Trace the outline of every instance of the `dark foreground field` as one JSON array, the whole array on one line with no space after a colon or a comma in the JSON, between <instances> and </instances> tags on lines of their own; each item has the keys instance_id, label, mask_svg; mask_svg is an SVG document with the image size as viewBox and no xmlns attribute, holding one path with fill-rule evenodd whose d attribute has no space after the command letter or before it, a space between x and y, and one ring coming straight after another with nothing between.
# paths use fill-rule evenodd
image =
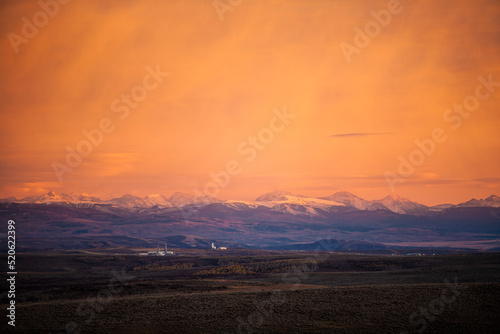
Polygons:
<instances>
[{"instance_id":1,"label":"dark foreground field","mask_svg":"<svg viewBox=\"0 0 500 334\"><path fill-rule=\"evenodd\" d=\"M18 273L16 287L16 325L15 330L2 321L0 332L27 333L387 333L498 333L500 328L500 254L471 254L423 256L419 257L315 253L260 252L247 250L240 253L204 252L165 257L148 257L128 255L103 255L79 253L49 254L17 254ZM3 293L0 300L3 310L7 307L7 294Z\"/></svg>"}]
</instances>

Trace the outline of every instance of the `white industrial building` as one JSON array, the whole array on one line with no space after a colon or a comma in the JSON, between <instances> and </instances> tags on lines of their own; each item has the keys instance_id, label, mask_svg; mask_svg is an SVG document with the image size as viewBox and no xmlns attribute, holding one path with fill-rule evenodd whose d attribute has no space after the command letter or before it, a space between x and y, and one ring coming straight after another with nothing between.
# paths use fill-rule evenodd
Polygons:
<instances>
[{"instance_id":1,"label":"white industrial building","mask_svg":"<svg viewBox=\"0 0 500 334\"><path fill-rule=\"evenodd\" d=\"M145 253L138 253L135 255L146 256L159 256L174 255L174 252L172 251L168 251L167 248L167 243L164 243L164 251L160 251L159 243L158 243L156 252L152 251Z\"/></svg>"},{"instance_id":2,"label":"white industrial building","mask_svg":"<svg viewBox=\"0 0 500 334\"><path fill-rule=\"evenodd\" d=\"M227 247L216 247L215 244L216 243L212 243L212 245L211 249L214 250L227 250Z\"/></svg>"}]
</instances>

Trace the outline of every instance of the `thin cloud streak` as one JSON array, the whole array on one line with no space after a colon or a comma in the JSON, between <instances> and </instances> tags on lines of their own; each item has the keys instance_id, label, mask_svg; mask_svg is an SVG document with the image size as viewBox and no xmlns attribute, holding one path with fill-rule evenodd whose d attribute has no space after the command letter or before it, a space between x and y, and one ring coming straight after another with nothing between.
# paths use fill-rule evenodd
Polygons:
<instances>
[{"instance_id":1,"label":"thin cloud streak","mask_svg":"<svg viewBox=\"0 0 500 334\"><path fill-rule=\"evenodd\" d=\"M372 136L385 135L389 135L396 134L393 132L383 132L379 133L346 133L330 135L329 137L361 137Z\"/></svg>"}]
</instances>

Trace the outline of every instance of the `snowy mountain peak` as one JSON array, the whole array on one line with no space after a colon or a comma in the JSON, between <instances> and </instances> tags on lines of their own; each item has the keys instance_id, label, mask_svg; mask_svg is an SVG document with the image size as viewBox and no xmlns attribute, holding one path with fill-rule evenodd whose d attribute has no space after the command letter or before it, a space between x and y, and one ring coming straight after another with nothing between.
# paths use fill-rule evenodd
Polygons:
<instances>
[{"instance_id":1,"label":"snowy mountain peak","mask_svg":"<svg viewBox=\"0 0 500 334\"><path fill-rule=\"evenodd\" d=\"M479 200L474 198L466 202L458 204L457 207L500 207L500 197L499 197L495 195L492 195L484 199L479 199Z\"/></svg>"},{"instance_id":2,"label":"snowy mountain peak","mask_svg":"<svg viewBox=\"0 0 500 334\"><path fill-rule=\"evenodd\" d=\"M162 195L160 194L150 194L144 198L144 205L148 207L158 205L166 207L172 207L172 205L168 199Z\"/></svg>"},{"instance_id":3,"label":"snowy mountain peak","mask_svg":"<svg viewBox=\"0 0 500 334\"><path fill-rule=\"evenodd\" d=\"M72 193L68 194L64 193L60 194L56 194L54 191L50 191L43 195L27 197L21 200L21 202L36 203L44 203L48 204L61 203L67 203L88 202L101 202L99 198L92 197L86 194L78 194Z\"/></svg>"},{"instance_id":4,"label":"snowy mountain peak","mask_svg":"<svg viewBox=\"0 0 500 334\"><path fill-rule=\"evenodd\" d=\"M275 211L297 215L315 216L320 215L324 212L329 211L336 208L345 206L344 204L336 201L325 199L315 198L299 195L295 195L287 191L281 190L277 190L264 194L258 197L253 205L260 206L265 206Z\"/></svg>"},{"instance_id":5,"label":"snowy mountain peak","mask_svg":"<svg viewBox=\"0 0 500 334\"><path fill-rule=\"evenodd\" d=\"M500 202L500 197L494 194L490 196L485 199L487 201L491 201L498 202L496 201Z\"/></svg>"},{"instance_id":6,"label":"snowy mountain peak","mask_svg":"<svg viewBox=\"0 0 500 334\"><path fill-rule=\"evenodd\" d=\"M65 200L71 202L91 202L100 203L101 201L100 199L92 196L86 193L82 193L80 194L72 192L68 193L70 194L62 194L61 197Z\"/></svg>"},{"instance_id":7,"label":"snowy mountain peak","mask_svg":"<svg viewBox=\"0 0 500 334\"><path fill-rule=\"evenodd\" d=\"M388 210L383 204L370 201L361 198L347 191L339 191L327 197L322 198L333 201L342 203L348 206L350 206L360 210Z\"/></svg>"},{"instance_id":8,"label":"snowy mountain peak","mask_svg":"<svg viewBox=\"0 0 500 334\"><path fill-rule=\"evenodd\" d=\"M186 205L193 204L194 200L194 195L185 193L177 192L173 193L169 199L169 200L172 205L176 207L182 207Z\"/></svg>"},{"instance_id":9,"label":"snowy mountain peak","mask_svg":"<svg viewBox=\"0 0 500 334\"><path fill-rule=\"evenodd\" d=\"M147 200L157 202L168 202L168 199L164 196L160 194L151 194L147 196L146 195L145 200Z\"/></svg>"},{"instance_id":10,"label":"snowy mountain peak","mask_svg":"<svg viewBox=\"0 0 500 334\"><path fill-rule=\"evenodd\" d=\"M382 199L380 200L388 200L401 202L404 201L409 201L409 200L396 194L392 193Z\"/></svg>"},{"instance_id":11,"label":"snowy mountain peak","mask_svg":"<svg viewBox=\"0 0 500 334\"><path fill-rule=\"evenodd\" d=\"M300 197L302 196L297 196L287 191L283 190L274 190L274 191L264 194L260 196L255 200L258 201L262 201L260 202L269 201L285 201L287 200L289 196Z\"/></svg>"},{"instance_id":12,"label":"snowy mountain peak","mask_svg":"<svg viewBox=\"0 0 500 334\"><path fill-rule=\"evenodd\" d=\"M207 195L205 196L196 196L186 193L176 192L167 200L175 207L182 207L188 205L194 205L198 206L202 205L206 205L214 203L220 203L221 201L216 198Z\"/></svg>"},{"instance_id":13,"label":"snowy mountain peak","mask_svg":"<svg viewBox=\"0 0 500 334\"><path fill-rule=\"evenodd\" d=\"M334 195L341 196L351 197L355 197L359 198L359 197L350 192L346 191L342 190L344 191L339 191L334 194Z\"/></svg>"},{"instance_id":14,"label":"snowy mountain peak","mask_svg":"<svg viewBox=\"0 0 500 334\"><path fill-rule=\"evenodd\" d=\"M46 203L57 202L62 201L61 197L58 195L53 191L49 191L48 193L42 195L34 196L30 196L25 198L21 200L22 202L37 203Z\"/></svg>"},{"instance_id":15,"label":"snowy mountain peak","mask_svg":"<svg viewBox=\"0 0 500 334\"><path fill-rule=\"evenodd\" d=\"M139 199L140 197L129 194L125 194L121 196L120 199L126 199L124 200L131 199Z\"/></svg>"},{"instance_id":16,"label":"snowy mountain peak","mask_svg":"<svg viewBox=\"0 0 500 334\"><path fill-rule=\"evenodd\" d=\"M394 212L402 214L406 214L421 215L426 213L430 209L426 206L421 204L402 197L395 194L391 194L381 199L374 201L382 204Z\"/></svg>"},{"instance_id":17,"label":"snowy mountain peak","mask_svg":"<svg viewBox=\"0 0 500 334\"><path fill-rule=\"evenodd\" d=\"M362 199L350 192L346 191L339 191L325 198L336 199L358 199Z\"/></svg>"}]
</instances>

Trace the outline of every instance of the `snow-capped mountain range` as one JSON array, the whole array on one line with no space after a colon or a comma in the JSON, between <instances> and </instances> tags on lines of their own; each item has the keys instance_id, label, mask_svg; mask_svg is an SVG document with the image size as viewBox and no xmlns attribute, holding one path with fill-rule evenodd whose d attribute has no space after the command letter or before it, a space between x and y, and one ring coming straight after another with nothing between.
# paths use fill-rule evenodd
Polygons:
<instances>
[{"instance_id":1,"label":"snow-capped mountain range","mask_svg":"<svg viewBox=\"0 0 500 334\"><path fill-rule=\"evenodd\" d=\"M394 194L389 195L381 199L371 201L363 199L347 191L340 191L326 197L316 198L293 194L282 190L276 190L259 196L255 201L222 200L209 196L195 196L191 194L177 192L168 198L159 194L154 194L144 197L140 197L127 194L120 197L107 200L103 200L85 193L80 194L70 193L57 194L52 191L43 195L27 197L19 200L12 197L0 200L0 202L65 205L109 207L110 206L128 210L139 210L153 208L168 210L174 210L185 207L198 208L207 206L216 203L232 209L256 209L260 207L266 207L274 211L296 215L317 216L325 212L329 212L337 210L354 210L369 211L386 210L401 214L420 216L443 211L453 207L500 207L500 197L492 195L484 199L472 199L466 202L455 205L451 204L445 204L429 207Z\"/></svg>"},{"instance_id":2,"label":"snow-capped mountain range","mask_svg":"<svg viewBox=\"0 0 500 334\"><path fill-rule=\"evenodd\" d=\"M145 238L158 239L191 235L209 240L218 240L251 247L293 247L315 242L328 236L341 240L356 240L356 247L351 242L349 248L358 247L369 249L385 244L389 248L394 246L415 247L430 245L437 247L460 247L489 250L500 250L500 197L493 195L484 199L474 199L458 204L445 204L429 207L395 195L390 195L378 200L367 200L345 191L320 198L304 196L284 191L275 191L264 194L251 201L221 200L213 197L181 193L175 193L168 197L158 194L141 197L127 194L119 197L104 200L87 194L59 194L52 191L42 195L28 197L19 200L12 197L0 201L0 217L5 221L11 219L23 227L23 246L26 250L41 249L65 249L135 245L144 243Z\"/></svg>"},{"instance_id":3,"label":"snow-capped mountain range","mask_svg":"<svg viewBox=\"0 0 500 334\"><path fill-rule=\"evenodd\" d=\"M369 201L361 198L353 194L346 191L342 191L331 195L327 197L323 197L323 199L330 200L342 203L346 205L354 207L360 210L387 210L386 206L380 203L373 201Z\"/></svg>"},{"instance_id":4,"label":"snow-capped mountain range","mask_svg":"<svg viewBox=\"0 0 500 334\"><path fill-rule=\"evenodd\" d=\"M418 215L424 213L428 211L428 207L424 205L399 196L397 195L391 194L379 200L374 201L374 202L382 204L390 210L397 213L406 214L413 214Z\"/></svg>"},{"instance_id":5,"label":"snow-capped mountain range","mask_svg":"<svg viewBox=\"0 0 500 334\"><path fill-rule=\"evenodd\" d=\"M500 207L500 197L495 195L492 195L484 199L472 199L466 202L456 205L459 207Z\"/></svg>"}]
</instances>

